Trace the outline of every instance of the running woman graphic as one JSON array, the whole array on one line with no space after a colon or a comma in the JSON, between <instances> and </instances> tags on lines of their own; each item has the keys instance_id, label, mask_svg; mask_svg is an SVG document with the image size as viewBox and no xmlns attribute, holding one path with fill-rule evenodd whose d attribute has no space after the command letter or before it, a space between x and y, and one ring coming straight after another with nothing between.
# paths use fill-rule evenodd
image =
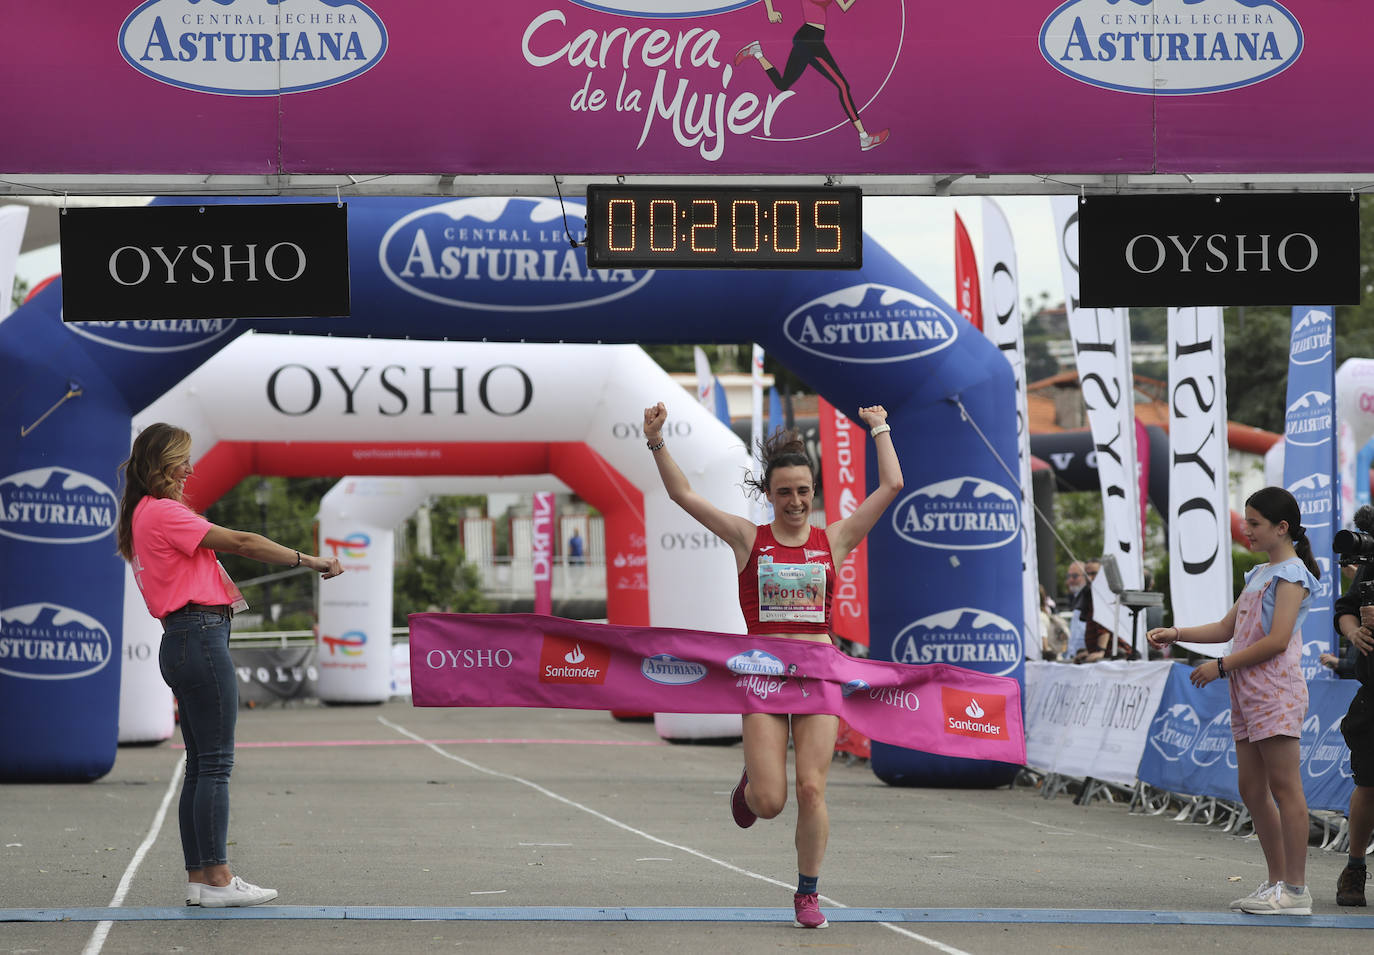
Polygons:
<instances>
[{"instance_id":1,"label":"running woman graphic","mask_svg":"<svg viewBox=\"0 0 1374 955\"><path fill-rule=\"evenodd\" d=\"M857 0L800 0L803 23L793 37L792 48L782 73L765 57L760 42L756 40L744 46L735 56L734 63L737 67L748 57L754 57L779 91L788 91L809 65L837 88L842 109L858 133L860 149L866 152L886 142L889 137L889 128L869 136L863 125L849 85L825 43L827 9L835 2L843 12L848 12ZM770 23L783 23L783 14L774 9L773 0L764 0Z\"/></svg>"}]
</instances>

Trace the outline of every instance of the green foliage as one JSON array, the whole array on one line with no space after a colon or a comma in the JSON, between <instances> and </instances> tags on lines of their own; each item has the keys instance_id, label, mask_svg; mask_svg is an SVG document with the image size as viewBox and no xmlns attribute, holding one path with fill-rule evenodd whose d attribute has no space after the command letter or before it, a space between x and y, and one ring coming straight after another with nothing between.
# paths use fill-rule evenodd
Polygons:
<instances>
[{"instance_id":1,"label":"green foliage","mask_svg":"<svg viewBox=\"0 0 1374 955\"><path fill-rule=\"evenodd\" d=\"M206 518L218 526L259 533L280 544L307 553L318 553L315 537L315 520L320 499L338 480L332 477L290 478L252 476L244 479L205 511ZM308 629L314 622L316 575L306 572L265 583L243 586L246 581L280 572L287 569L228 554L221 554L220 559L230 577L239 583L252 610L264 614L264 629L279 629L292 622L290 629ZM281 605L281 613L275 623L266 620L269 603ZM256 498L261 487L265 492L266 505L259 505Z\"/></svg>"},{"instance_id":2,"label":"green foliage","mask_svg":"<svg viewBox=\"0 0 1374 955\"><path fill-rule=\"evenodd\" d=\"M1237 307L1225 309L1227 401L1230 419L1279 433L1283 432L1288 358L1287 344L1291 333L1291 307ZM1364 302L1355 306L1337 306L1335 310L1335 363L1338 368L1347 358L1374 356L1374 258L1374 195L1361 195L1360 278ZM1132 309L1133 326L1137 310Z\"/></svg>"},{"instance_id":3,"label":"green foliage","mask_svg":"<svg viewBox=\"0 0 1374 955\"><path fill-rule=\"evenodd\" d=\"M433 556L421 557L413 545L408 549L412 556L396 564L393 591L393 626L405 626L407 613L434 610L448 612L488 612L491 608L480 590L477 568L465 562L460 540L461 519L468 508L485 506L485 498L478 496L438 496L429 501L432 550ZM413 526L408 521L404 533L413 535Z\"/></svg>"},{"instance_id":4,"label":"green foliage","mask_svg":"<svg viewBox=\"0 0 1374 955\"><path fill-rule=\"evenodd\" d=\"M16 309L20 307L28 293L30 288L30 284L26 279L16 276L14 280L12 292L11 303L12 309Z\"/></svg>"}]
</instances>

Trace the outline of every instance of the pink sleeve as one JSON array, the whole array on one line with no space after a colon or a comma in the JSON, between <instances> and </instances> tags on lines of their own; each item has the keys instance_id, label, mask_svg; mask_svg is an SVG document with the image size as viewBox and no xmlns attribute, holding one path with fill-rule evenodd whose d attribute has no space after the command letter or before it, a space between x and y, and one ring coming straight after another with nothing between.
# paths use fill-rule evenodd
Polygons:
<instances>
[{"instance_id":1,"label":"pink sleeve","mask_svg":"<svg viewBox=\"0 0 1374 955\"><path fill-rule=\"evenodd\" d=\"M206 535L212 525L209 521L194 512L183 503L169 499L160 499L149 503L159 511L155 516L159 531L172 546L187 556L193 555Z\"/></svg>"}]
</instances>

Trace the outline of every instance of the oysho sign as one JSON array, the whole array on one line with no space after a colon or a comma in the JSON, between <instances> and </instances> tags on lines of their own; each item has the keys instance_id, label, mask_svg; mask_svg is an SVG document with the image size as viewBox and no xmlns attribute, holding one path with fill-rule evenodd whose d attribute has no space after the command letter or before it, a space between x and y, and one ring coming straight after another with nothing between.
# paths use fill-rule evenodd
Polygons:
<instances>
[{"instance_id":1,"label":"oysho sign","mask_svg":"<svg viewBox=\"0 0 1374 955\"><path fill-rule=\"evenodd\" d=\"M130 66L153 79L188 90L225 95L266 96L304 92L336 85L368 71L382 59L389 41L385 23L361 0L219 0L213 6L194 0L146 0L127 17L119 30L118 47Z\"/></svg>"},{"instance_id":2,"label":"oysho sign","mask_svg":"<svg viewBox=\"0 0 1374 955\"><path fill-rule=\"evenodd\" d=\"M65 210L60 220L63 308L63 321L131 323L170 319L180 323L214 319L345 316L350 313L347 219L346 207L336 203L282 203L267 205L175 205Z\"/></svg>"},{"instance_id":3,"label":"oysho sign","mask_svg":"<svg viewBox=\"0 0 1374 955\"><path fill-rule=\"evenodd\" d=\"M1079 203L1080 303L1083 307L1281 305L1313 301L1357 305L1360 299L1358 201L1342 194L1275 195L1090 196Z\"/></svg>"}]
</instances>

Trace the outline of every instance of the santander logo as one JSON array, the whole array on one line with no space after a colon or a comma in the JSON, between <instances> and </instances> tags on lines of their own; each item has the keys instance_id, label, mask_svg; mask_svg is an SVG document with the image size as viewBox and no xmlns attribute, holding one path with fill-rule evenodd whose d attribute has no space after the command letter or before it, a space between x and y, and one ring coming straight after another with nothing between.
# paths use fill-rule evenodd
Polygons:
<instances>
[{"instance_id":1,"label":"santander logo","mask_svg":"<svg viewBox=\"0 0 1374 955\"><path fill-rule=\"evenodd\" d=\"M940 688L945 720L945 733L982 739L1008 740L1010 736L1006 718L1007 696L999 694L984 694L981 703L966 690L945 686Z\"/></svg>"},{"instance_id":2,"label":"santander logo","mask_svg":"<svg viewBox=\"0 0 1374 955\"><path fill-rule=\"evenodd\" d=\"M540 657L539 682L551 684L576 684L581 685L604 684L610 663L610 648L590 644L586 649L581 646L580 641L545 633Z\"/></svg>"}]
</instances>

